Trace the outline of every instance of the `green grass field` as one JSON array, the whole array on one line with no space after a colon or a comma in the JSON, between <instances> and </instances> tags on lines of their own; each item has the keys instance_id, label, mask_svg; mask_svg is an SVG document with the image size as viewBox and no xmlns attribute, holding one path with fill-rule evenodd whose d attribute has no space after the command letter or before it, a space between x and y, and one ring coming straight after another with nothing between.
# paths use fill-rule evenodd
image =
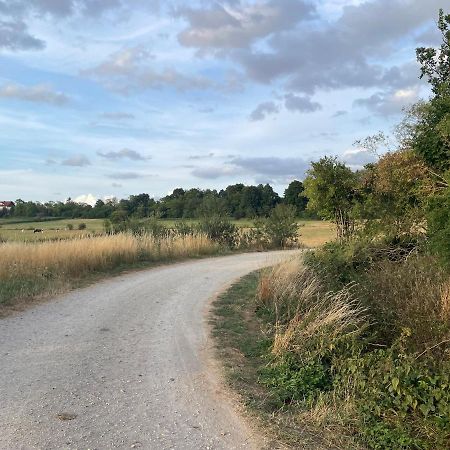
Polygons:
<instances>
[{"instance_id":1,"label":"green grass field","mask_svg":"<svg viewBox=\"0 0 450 450\"><path fill-rule=\"evenodd\" d=\"M88 235L103 233L103 219L63 219L39 221L30 221L30 219L8 218L6 219L0 219L0 240L15 241L39 241L61 239L79 238ZM334 226L330 223L325 221L309 220L299 220L299 226L300 242L307 247L315 247L333 239L335 234ZM240 228L250 228L253 224L252 220L246 219L232 221ZM175 224L182 220L166 219L161 219L161 222L167 227L172 228ZM191 225L197 223L197 220L185 219L183 221ZM43 229L43 233L33 233L34 228ZM79 224L85 224L86 228L82 230L78 230ZM68 227L74 228L70 231Z\"/></svg>"}]
</instances>

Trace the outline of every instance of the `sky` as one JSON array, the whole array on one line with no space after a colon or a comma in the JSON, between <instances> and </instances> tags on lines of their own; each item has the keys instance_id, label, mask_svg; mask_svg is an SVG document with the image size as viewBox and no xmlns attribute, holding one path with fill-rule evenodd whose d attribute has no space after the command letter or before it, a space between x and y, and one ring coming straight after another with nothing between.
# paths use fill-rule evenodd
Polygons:
<instances>
[{"instance_id":1,"label":"sky","mask_svg":"<svg viewBox=\"0 0 450 450\"><path fill-rule=\"evenodd\" d=\"M374 156L352 143L381 130L388 134L400 120L403 108L430 94L426 82L419 79L419 68L415 60L415 47L440 45L440 38L436 23L439 8L448 8L448 0L219 0L215 1L147 0L0 0L0 200L22 199L39 201L75 199L92 203L98 198L122 197L145 192L157 198L168 194L176 187L222 188L240 182L247 184L270 183L280 195L292 179L302 179L311 161L333 154L355 169L372 160Z\"/></svg>"}]
</instances>

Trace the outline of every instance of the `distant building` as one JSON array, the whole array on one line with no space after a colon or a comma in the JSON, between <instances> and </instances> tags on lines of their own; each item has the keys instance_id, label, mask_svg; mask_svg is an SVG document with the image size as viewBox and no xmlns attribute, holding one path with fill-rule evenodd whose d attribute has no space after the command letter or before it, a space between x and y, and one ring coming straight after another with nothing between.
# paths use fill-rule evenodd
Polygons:
<instances>
[{"instance_id":1,"label":"distant building","mask_svg":"<svg viewBox=\"0 0 450 450\"><path fill-rule=\"evenodd\" d=\"M11 210L15 205L14 202L10 201L0 201L0 213L7 214L9 214Z\"/></svg>"}]
</instances>

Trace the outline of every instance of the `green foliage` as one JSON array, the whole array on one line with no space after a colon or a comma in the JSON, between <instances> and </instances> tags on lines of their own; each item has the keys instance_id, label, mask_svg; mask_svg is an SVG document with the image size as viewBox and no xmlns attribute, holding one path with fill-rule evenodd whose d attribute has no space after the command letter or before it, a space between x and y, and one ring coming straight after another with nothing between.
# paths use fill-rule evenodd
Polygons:
<instances>
[{"instance_id":1,"label":"green foliage","mask_svg":"<svg viewBox=\"0 0 450 450\"><path fill-rule=\"evenodd\" d=\"M255 222L255 228L268 245L277 248L281 248L286 246L290 243L295 243L298 236L298 226L296 208L290 205L278 204L272 211L269 217Z\"/></svg>"},{"instance_id":2,"label":"green foliage","mask_svg":"<svg viewBox=\"0 0 450 450\"><path fill-rule=\"evenodd\" d=\"M450 14L445 15L443 9L440 9L438 23L438 27L443 39L441 46L439 50L432 48L418 48L416 51L418 61L421 65L421 78L427 77L435 95L440 95L444 89L449 89L450 65Z\"/></svg>"},{"instance_id":3,"label":"green foliage","mask_svg":"<svg viewBox=\"0 0 450 450\"><path fill-rule=\"evenodd\" d=\"M278 408L296 401L311 402L320 392L327 391L332 387L330 367L319 359L304 363L300 363L287 353L284 357L271 363L263 368L260 375L260 382L270 389L272 396L273 407Z\"/></svg>"},{"instance_id":4,"label":"green foliage","mask_svg":"<svg viewBox=\"0 0 450 450\"><path fill-rule=\"evenodd\" d=\"M409 140L411 146L414 150L433 170L440 171L444 171L450 169L450 88L446 94L431 99L428 103L422 104L418 111L418 118L416 123L412 130L412 134Z\"/></svg>"},{"instance_id":5,"label":"green foliage","mask_svg":"<svg viewBox=\"0 0 450 450\"><path fill-rule=\"evenodd\" d=\"M416 125L412 127L412 137L411 142L414 149L433 170L444 171L450 168L450 14L445 15L442 8L439 12L438 27L443 39L440 49L428 48L417 48L417 58L421 66L421 77L427 77L433 91L434 95L430 102L421 106L417 111L418 119Z\"/></svg>"},{"instance_id":6,"label":"green foliage","mask_svg":"<svg viewBox=\"0 0 450 450\"><path fill-rule=\"evenodd\" d=\"M401 337L390 348L361 354L356 358L336 360L334 367L334 384L337 391L341 391L343 386L351 385L358 412L362 439L370 449L414 449L445 450L450 443L450 379L449 372L450 366L448 362L436 363L429 359L408 354L405 349L408 345L409 330L405 330Z\"/></svg>"},{"instance_id":7,"label":"green foliage","mask_svg":"<svg viewBox=\"0 0 450 450\"><path fill-rule=\"evenodd\" d=\"M238 240L238 228L227 218L218 214L206 216L199 221L198 230L203 233L215 242L233 249L236 245Z\"/></svg>"},{"instance_id":8,"label":"green foliage","mask_svg":"<svg viewBox=\"0 0 450 450\"><path fill-rule=\"evenodd\" d=\"M297 180L294 180L289 184L284 193L284 204L291 205L296 208L296 212L299 217L306 209L308 201L304 194L304 188L303 183Z\"/></svg>"},{"instance_id":9,"label":"green foliage","mask_svg":"<svg viewBox=\"0 0 450 450\"><path fill-rule=\"evenodd\" d=\"M441 192L441 193L430 200L427 217L429 242L431 250L437 255L445 266L450 268L450 186ZM450 171L446 176L450 179Z\"/></svg>"},{"instance_id":10,"label":"green foliage","mask_svg":"<svg viewBox=\"0 0 450 450\"><path fill-rule=\"evenodd\" d=\"M69 230L73 230L74 226L73 228L73 224L70 223L66 225L67 229Z\"/></svg>"},{"instance_id":11,"label":"green foliage","mask_svg":"<svg viewBox=\"0 0 450 450\"><path fill-rule=\"evenodd\" d=\"M179 221L181 222L176 222L175 225L174 229L177 234L183 236L191 235L195 234L195 227L184 221Z\"/></svg>"},{"instance_id":12,"label":"green foliage","mask_svg":"<svg viewBox=\"0 0 450 450\"><path fill-rule=\"evenodd\" d=\"M399 151L385 154L377 163L366 167L360 174L359 193L358 203L354 210L358 217L364 221L364 230L367 235L376 237L380 235L390 239L400 239L406 235L422 235L427 200L436 191L436 183L422 160L411 150L401 150Z\"/></svg>"},{"instance_id":13,"label":"green foliage","mask_svg":"<svg viewBox=\"0 0 450 450\"><path fill-rule=\"evenodd\" d=\"M304 183L305 189L305 193L309 200L308 209L315 211L323 218L331 220L337 225L338 237L341 241L350 237L354 230L354 220L352 213L356 199L357 175L346 166L335 158L331 157L325 157L316 162L312 163Z\"/></svg>"},{"instance_id":14,"label":"green foliage","mask_svg":"<svg viewBox=\"0 0 450 450\"><path fill-rule=\"evenodd\" d=\"M87 227L85 223L80 223L78 226L78 230L85 230Z\"/></svg>"}]
</instances>

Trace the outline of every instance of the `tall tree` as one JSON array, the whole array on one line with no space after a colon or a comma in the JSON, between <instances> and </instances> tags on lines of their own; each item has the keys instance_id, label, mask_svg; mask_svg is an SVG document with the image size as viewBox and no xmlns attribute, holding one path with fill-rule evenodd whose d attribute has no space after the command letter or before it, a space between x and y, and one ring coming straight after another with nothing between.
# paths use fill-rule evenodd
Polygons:
<instances>
[{"instance_id":1,"label":"tall tree","mask_svg":"<svg viewBox=\"0 0 450 450\"><path fill-rule=\"evenodd\" d=\"M422 104L416 108L416 123L412 128L411 145L418 155L434 170L444 172L450 168L450 14L445 15L442 8L439 13L438 27L442 35L442 43L439 49L422 47L417 49L417 58L421 66L421 77L427 77L435 96L427 103Z\"/></svg>"},{"instance_id":2,"label":"tall tree","mask_svg":"<svg viewBox=\"0 0 450 450\"><path fill-rule=\"evenodd\" d=\"M296 210L297 215L301 214L306 208L308 200L304 195L304 188L303 183L297 180L294 180L289 184L284 193L284 202L285 204L294 206Z\"/></svg>"},{"instance_id":3,"label":"tall tree","mask_svg":"<svg viewBox=\"0 0 450 450\"><path fill-rule=\"evenodd\" d=\"M305 192L309 200L308 209L312 210L325 219L332 220L336 225L338 239L342 241L349 238L353 232L355 223L353 215L353 210L356 200L357 175L350 170L346 165L340 162L334 157L323 157L317 162L312 163L304 182Z\"/></svg>"}]
</instances>

